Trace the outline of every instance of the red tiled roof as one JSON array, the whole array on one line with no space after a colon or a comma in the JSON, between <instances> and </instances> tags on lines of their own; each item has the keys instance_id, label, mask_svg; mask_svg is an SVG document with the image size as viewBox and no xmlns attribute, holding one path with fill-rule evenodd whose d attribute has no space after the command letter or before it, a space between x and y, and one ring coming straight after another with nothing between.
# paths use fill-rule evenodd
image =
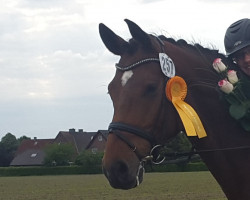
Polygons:
<instances>
[{"instance_id":1,"label":"red tiled roof","mask_svg":"<svg viewBox=\"0 0 250 200\"><path fill-rule=\"evenodd\" d=\"M54 140L55 139L26 139L28 140L23 140L19 147L18 148L16 154L17 155L29 149L44 149L48 144L52 144Z\"/></svg>"}]
</instances>

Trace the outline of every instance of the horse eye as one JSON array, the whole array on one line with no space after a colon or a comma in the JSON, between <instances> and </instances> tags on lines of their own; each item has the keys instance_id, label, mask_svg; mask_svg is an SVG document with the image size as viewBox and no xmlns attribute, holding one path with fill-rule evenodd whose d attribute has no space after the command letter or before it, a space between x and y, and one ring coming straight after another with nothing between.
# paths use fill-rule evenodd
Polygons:
<instances>
[{"instance_id":1,"label":"horse eye","mask_svg":"<svg viewBox=\"0 0 250 200\"><path fill-rule=\"evenodd\" d=\"M157 86L153 84L151 84L147 86L145 91L144 95L154 95L157 89Z\"/></svg>"}]
</instances>

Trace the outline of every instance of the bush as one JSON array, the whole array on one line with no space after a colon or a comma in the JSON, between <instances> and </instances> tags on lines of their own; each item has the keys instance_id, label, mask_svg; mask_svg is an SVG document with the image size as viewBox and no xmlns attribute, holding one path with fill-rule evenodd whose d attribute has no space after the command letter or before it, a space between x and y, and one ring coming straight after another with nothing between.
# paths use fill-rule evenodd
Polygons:
<instances>
[{"instance_id":1,"label":"bush","mask_svg":"<svg viewBox=\"0 0 250 200\"><path fill-rule=\"evenodd\" d=\"M91 167L96 166L101 166L102 162L102 160L104 153L102 152L98 152L94 154L92 152L88 151L84 151L78 156L77 157L75 161L75 164L81 166Z\"/></svg>"},{"instance_id":2,"label":"bush","mask_svg":"<svg viewBox=\"0 0 250 200\"><path fill-rule=\"evenodd\" d=\"M55 166L53 165L62 166L69 165L69 163L73 161L74 153L75 152L73 146L70 144L51 144L50 146L49 144L45 150L46 155L44 159L44 165L49 166Z\"/></svg>"},{"instance_id":3,"label":"bush","mask_svg":"<svg viewBox=\"0 0 250 200\"><path fill-rule=\"evenodd\" d=\"M179 164L175 164L157 165L152 165L154 166L147 165L145 168L146 172L183 172L200 171L208 171L208 169L206 165L202 162L197 162L197 163Z\"/></svg>"},{"instance_id":4,"label":"bush","mask_svg":"<svg viewBox=\"0 0 250 200\"><path fill-rule=\"evenodd\" d=\"M87 166L89 165L75 166L71 166L49 167L0 167L0 176L26 176L37 175L35 176L44 175L62 175L83 174L101 174L102 172L102 168L100 164L99 165ZM168 165L155 165L150 168L150 165L146 165L145 170L146 168L146 172L178 172L199 171L206 171L208 170L206 166L203 162L198 162L200 163L190 163L186 165L166 164Z\"/></svg>"},{"instance_id":5,"label":"bush","mask_svg":"<svg viewBox=\"0 0 250 200\"><path fill-rule=\"evenodd\" d=\"M0 170L0 176L31 176L50 175L63 175L82 174L100 174L102 173L102 169L101 166L92 168L88 168L81 166L61 166L59 167L1 167Z\"/></svg>"}]
</instances>

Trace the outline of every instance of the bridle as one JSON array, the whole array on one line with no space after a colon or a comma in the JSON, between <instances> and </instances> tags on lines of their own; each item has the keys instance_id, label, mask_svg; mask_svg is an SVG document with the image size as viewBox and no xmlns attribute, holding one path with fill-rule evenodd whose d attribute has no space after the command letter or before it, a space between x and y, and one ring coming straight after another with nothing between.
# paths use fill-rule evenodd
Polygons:
<instances>
[{"instance_id":1,"label":"bridle","mask_svg":"<svg viewBox=\"0 0 250 200\"><path fill-rule=\"evenodd\" d=\"M114 122L110 123L108 130L110 134L114 134L115 135L121 140L129 146L136 155L140 161L145 159L145 157L143 157L139 154L135 145L123 135L119 132L122 131L124 131L131 134L135 135L146 140L152 145L153 147L156 142L153 136L147 132L131 125L119 122ZM147 157L148 159L150 158L148 157Z\"/></svg>"},{"instance_id":2,"label":"bridle","mask_svg":"<svg viewBox=\"0 0 250 200\"><path fill-rule=\"evenodd\" d=\"M109 134L113 134L115 135L121 140L129 146L136 155L140 162L141 163L143 163L150 159L154 164L153 158L154 160L154 153L157 148L161 146L162 145L156 145L156 141L154 137L153 138L153 134L134 126L125 123L119 122L111 122L108 128ZM135 135L149 142L152 148L149 155L147 156L141 156L138 152L136 147L128 138L123 135L120 131L124 131L127 133ZM130 65L126 66L121 66L118 64L115 65L118 70L123 71L127 71L146 63L151 63L153 62L160 63L160 62L159 58L147 58L140 60ZM159 43L161 47L162 52L164 52L164 44L162 40L160 38L156 37L156 38Z\"/></svg>"}]
</instances>

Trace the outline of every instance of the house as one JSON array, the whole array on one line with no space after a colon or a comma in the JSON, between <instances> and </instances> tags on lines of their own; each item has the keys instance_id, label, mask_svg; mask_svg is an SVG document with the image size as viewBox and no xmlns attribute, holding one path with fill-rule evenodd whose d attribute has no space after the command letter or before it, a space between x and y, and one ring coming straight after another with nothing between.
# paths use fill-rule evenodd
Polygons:
<instances>
[{"instance_id":1,"label":"house","mask_svg":"<svg viewBox=\"0 0 250 200\"><path fill-rule=\"evenodd\" d=\"M38 166L43 164L43 162L45 155L44 148L45 150L46 146L53 143L54 139L39 139L35 138L33 139L29 139L23 140L18 149L14 158L10 164L10 166Z\"/></svg>"},{"instance_id":2,"label":"house","mask_svg":"<svg viewBox=\"0 0 250 200\"><path fill-rule=\"evenodd\" d=\"M9 166L31 166L42 165L45 157L45 148L50 144L70 144L74 147L76 156L80 154L84 150L90 150L94 153L98 152L102 152L104 151L107 139L108 131L104 130L99 130L96 132L86 132L81 129L77 131L73 128L66 131L60 131L54 139L39 139L35 138L33 139L23 140L17 151L16 155Z\"/></svg>"},{"instance_id":3,"label":"house","mask_svg":"<svg viewBox=\"0 0 250 200\"><path fill-rule=\"evenodd\" d=\"M107 139L108 135L108 131L106 130L98 130L96 134L95 134L93 138L86 147L85 149L87 150L91 150L92 153L100 152L104 152Z\"/></svg>"},{"instance_id":4,"label":"house","mask_svg":"<svg viewBox=\"0 0 250 200\"><path fill-rule=\"evenodd\" d=\"M76 131L75 129L69 129L69 131L60 131L56 137L53 143L58 143L58 144L62 143L67 144L72 144L75 149L77 155L79 155L82 151L86 149L87 146L93 138L97 133L98 132L85 132L81 129L78 130L80 131Z\"/></svg>"}]
</instances>

